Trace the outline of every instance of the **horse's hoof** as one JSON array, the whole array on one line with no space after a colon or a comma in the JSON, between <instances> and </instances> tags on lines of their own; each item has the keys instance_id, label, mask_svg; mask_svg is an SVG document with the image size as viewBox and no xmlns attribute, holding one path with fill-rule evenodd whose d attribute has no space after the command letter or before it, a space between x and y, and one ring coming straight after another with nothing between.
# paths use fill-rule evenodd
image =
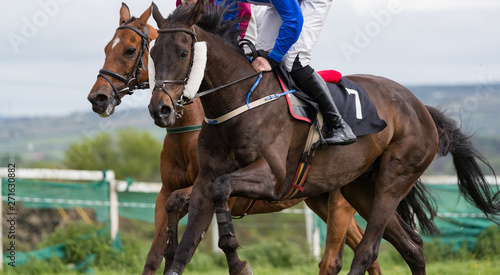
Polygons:
<instances>
[{"instance_id":1,"label":"horse's hoof","mask_svg":"<svg viewBox=\"0 0 500 275\"><path fill-rule=\"evenodd\" d=\"M169 270L167 274L168 275L181 275L180 271L173 269L171 270Z\"/></svg>"},{"instance_id":2,"label":"horse's hoof","mask_svg":"<svg viewBox=\"0 0 500 275\"><path fill-rule=\"evenodd\" d=\"M244 268L236 275L253 275L253 272L249 264L247 263L249 262L246 262Z\"/></svg>"}]
</instances>

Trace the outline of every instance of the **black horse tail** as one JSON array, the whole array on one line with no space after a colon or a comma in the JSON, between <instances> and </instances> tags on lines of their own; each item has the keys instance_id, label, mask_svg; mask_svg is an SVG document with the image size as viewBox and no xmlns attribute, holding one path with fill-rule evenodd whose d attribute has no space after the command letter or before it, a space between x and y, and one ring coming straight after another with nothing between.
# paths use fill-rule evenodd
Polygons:
<instances>
[{"instance_id":1,"label":"black horse tail","mask_svg":"<svg viewBox=\"0 0 500 275\"><path fill-rule=\"evenodd\" d=\"M426 106L434 121L438 131L439 138L438 155L445 156L449 153L451 153L457 174L459 190L467 201L479 209L491 220L497 222L499 217L493 217L500 213L500 192L492 188L487 181L478 163L484 163L494 176L494 171L489 163L478 151L472 144L469 136L465 135L459 128L454 120L448 117L442 111L430 106Z\"/></svg>"},{"instance_id":2,"label":"black horse tail","mask_svg":"<svg viewBox=\"0 0 500 275\"><path fill-rule=\"evenodd\" d=\"M414 186L405 198L398 204L397 212L406 223L413 229L417 229L416 221L417 221L421 231L428 235L438 235L440 232L433 220L437 213L437 205L434 199L432 192L418 179Z\"/></svg>"}]
</instances>

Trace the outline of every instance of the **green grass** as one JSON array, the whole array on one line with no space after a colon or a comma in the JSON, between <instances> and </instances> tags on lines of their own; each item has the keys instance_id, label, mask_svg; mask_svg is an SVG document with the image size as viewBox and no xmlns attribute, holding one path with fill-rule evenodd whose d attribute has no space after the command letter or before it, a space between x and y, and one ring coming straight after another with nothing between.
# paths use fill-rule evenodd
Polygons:
<instances>
[{"instance_id":1,"label":"green grass","mask_svg":"<svg viewBox=\"0 0 500 275\"><path fill-rule=\"evenodd\" d=\"M427 274L454 275L489 274L500 274L500 255L495 258L482 260L468 258L464 259L429 262L426 268ZM115 266L112 271L107 268L93 267L94 274L105 275L140 274L142 270L142 264L149 248L149 243L144 242L138 247L126 241L124 250L132 249L138 253L124 252L119 259L109 265ZM249 261L255 274L262 275L309 275L318 274L319 269L316 261L309 259L302 259L300 263L295 260L290 267L280 266L276 267L258 260L253 261L245 256L245 249L240 249L241 258ZM72 275L83 274L71 270L72 265L65 265L58 259L52 259L48 261L42 261L34 260L24 266L14 268L4 265L4 270L2 274L21 274L25 275L36 274L51 274ZM187 268L184 274L191 275L212 275L229 274L225 265L225 259L222 254L212 255L205 253L196 253L192 261ZM379 259L383 274L388 275L399 275L412 274L397 252L388 243L382 243ZM353 253L347 248L344 257L344 266L340 274L347 275ZM117 262L130 261L129 266L122 269L117 267ZM257 250L262 247L261 253L265 253L265 248L260 244L256 247L249 247L248 250ZM162 268L155 274L162 274Z\"/></svg>"},{"instance_id":2,"label":"green grass","mask_svg":"<svg viewBox=\"0 0 500 275\"><path fill-rule=\"evenodd\" d=\"M39 247L49 246L64 240L67 244L65 260L54 257L44 261L32 259L23 265L15 268L5 265L2 274L21 274L25 275L36 274L60 274L65 275L82 274L75 271L75 266L89 259L91 253L96 257L90 261L89 267L93 270L93 274L115 275L122 274L140 274L142 270L151 242L151 225L131 223L123 225L129 230L122 231L123 249L112 249L109 234L91 233L101 231L101 227L81 224L73 224L62 230L57 230L46 238ZM241 237L242 247L239 251L240 258L249 262L255 274L262 275L272 274L293 275L299 275L319 274L318 261L308 256L307 249L299 238L282 237L278 232L282 232L281 228L274 231L273 237L269 236L251 236L256 233L250 230L245 237ZM438 242L426 243L424 247L426 258L426 270L428 274L453 275L468 274L500 274L500 227L492 226L479 235L476 248L470 251L463 247L455 252L451 246L442 244ZM201 243L192 260L186 268L185 275L211 275L228 274L225 257L222 253L210 254L210 233L207 238ZM379 260L383 274L411 274L410 270L398 252L388 242L383 242L380 247ZM344 254L342 275L347 274L354 254L350 249L346 248ZM81 239L82 234L86 234L87 238ZM162 274L163 268L155 274ZM252 244L249 240L250 236L254 240ZM287 230L293 231L293 227Z\"/></svg>"},{"instance_id":3,"label":"green grass","mask_svg":"<svg viewBox=\"0 0 500 275\"><path fill-rule=\"evenodd\" d=\"M427 274L454 275L467 275L482 274L486 275L493 274L500 274L500 258L494 261L484 260L462 260L438 262L429 264L427 264L426 270ZM291 268L281 268L265 266L257 266L253 267L254 274L259 275L318 275L319 269L315 263L303 266L299 266ZM388 265L381 263L382 269L382 273L385 275L410 275L411 273L409 269L406 265ZM228 274L227 269L219 268L215 268L210 271L192 271L186 270L185 275L215 275ZM96 269L96 274L109 275L120 275L124 273L119 272L100 272ZM338 274L344 275L348 273L347 267L344 267L342 271ZM77 274L79 273L65 273L65 275L70 275ZM157 274L161 274L161 272L157 272Z\"/></svg>"}]
</instances>

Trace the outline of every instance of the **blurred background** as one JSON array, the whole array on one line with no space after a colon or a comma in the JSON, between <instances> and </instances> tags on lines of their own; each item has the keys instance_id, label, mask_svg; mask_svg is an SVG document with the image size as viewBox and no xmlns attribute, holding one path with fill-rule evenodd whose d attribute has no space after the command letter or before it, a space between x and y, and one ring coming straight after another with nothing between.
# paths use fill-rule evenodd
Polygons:
<instances>
[{"instance_id":1,"label":"blurred background","mask_svg":"<svg viewBox=\"0 0 500 275\"><path fill-rule=\"evenodd\" d=\"M111 117L102 118L91 111L91 105L86 98L104 61L104 46L111 40L118 25L121 1L26 0L22 2L4 2L0 14L3 22L0 26L0 80L2 87L0 94L0 168L14 162L17 168L39 168L114 171L116 178L132 186L138 182L160 183L159 158L165 131L155 126L148 114L149 91L139 91L124 100ZM316 70L335 69L344 74L374 74L392 79L406 86L425 104L443 108L449 116L455 119L496 171L500 171L500 112L500 56L497 49L500 45L500 2L484 0L470 1L460 0L352 0L334 1L321 37L314 50L312 65ZM99 218L99 210L82 206L31 204L20 200L17 228L17 252L35 251L65 242L61 257L45 259L33 258L15 269L5 265L9 261L5 256L3 272L9 274L90 272L91 268L98 274L115 271L133 274L141 271L154 231L151 214L126 214L126 208L120 208L120 241L112 241L107 233L99 233L109 227L109 222ZM317 274L316 260L312 257L303 204L289 212L246 217L237 223L243 249L254 262L264 262L280 271L263 269L259 274ZM426 239L428 261L447 261L448 265L473 274L500 272L500 255L498 226L484 222L485 218L479 215L472 219L443 219L446 236L437 242L432 238ZM190 268L193 273L207 274L215 267L225 272L223 256L212 254L211 241L205 241ZM19 193L54 187L54 196L67 197L76 191L56 189L74 186L74 182L37 180L18 184ZM384 273L410 274L400 256L388 244L387 251L383 256ZM453 176L453 168L450 158L444 157L434 161L425 176ZM441 212L475 213L474 208L464 208L456 193L440 195L452 205L440 208ZM140 191L136 203L144 203L143 213L152 213L156 193ZM6 186L3 180L3 250L8 254ZM126 1L133 16L139 16L147 9L151 1ZM165 16L175 8L175 1L155 1ZM122 201L133 200L129 188L120 189ZM472 261L466 267L455 267L465 259ZM271 255L257 256L264 250L277 252ZM97 184L98 180L78 184ZM89 242L83 242L81 238L88 235ZM347 259L343 270L350 265ZM154 20L150 19L150 24L156 27Z\"/></svg>"}]
</instances>

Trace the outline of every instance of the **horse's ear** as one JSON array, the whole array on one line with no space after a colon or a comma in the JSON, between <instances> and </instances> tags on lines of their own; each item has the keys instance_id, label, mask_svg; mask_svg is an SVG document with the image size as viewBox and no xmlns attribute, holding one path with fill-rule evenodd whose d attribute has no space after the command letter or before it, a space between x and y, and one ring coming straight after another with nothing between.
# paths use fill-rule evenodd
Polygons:
<instances>
[{"instance_id":1,"label":"horse's ear","mask_svg":"<svg viewBox=\"0 0 500 275\"><path fill-rule=\"evenodd\" d=\"M201 19L201 15L204 1L199 0L201 1L197 1L191 13L191 18L189 24L192 25L196 24Z\"/></svg>"},{"instance_id":2,"label":"horse's ear","mask_svg":"<svg viewBox=\"0 0 500 275\"><path fill-rule=\"evenodd\" d=\"M161 25L162 23L165 19L162 15L157 6L153 1L152 6L152 11L153 17L156 22L158 26L158 28L159 28L163 27Z\"/></svg>"},{"instance_id":3,"label":"horse's ear","mask_svg":"<svg viewBox=\"0 0 500 275\"><path fill-rule=\"evenodd\" d=\"M147 23L148 20L151 15L152 11L152 6L151 6L139 17L138 21L139 21L140 28L144 27Z\"/></svg>"},{"instance_id":4,"label":"horse's ear","mask_svg":"<svg viewBox=\"0 0 500 275\"><path fill-rule=\"evenodd\" d=\"M125 22L129 20L131 16L130 15L130 11L128 7L125 3L122 2L122 5L120 9L120 20L119 25L123 25Z\"/></svg>"}]
</instances>

